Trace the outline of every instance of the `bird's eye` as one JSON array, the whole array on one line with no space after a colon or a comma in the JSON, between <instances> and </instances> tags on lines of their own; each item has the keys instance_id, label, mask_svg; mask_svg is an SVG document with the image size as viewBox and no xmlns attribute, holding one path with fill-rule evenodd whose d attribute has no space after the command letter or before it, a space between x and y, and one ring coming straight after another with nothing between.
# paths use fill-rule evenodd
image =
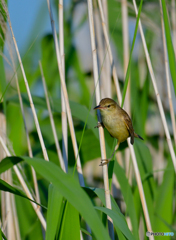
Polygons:
<instances>
[{"instance_id":1,"label":"bird's eye","mask_svg":"<svg viewBox=\"0 0 176 240\"><path fill-rule=\"evenodd\" d=\"M106 106L109 108L110 106L111 105Z\"/></svg>"}]
</instances>

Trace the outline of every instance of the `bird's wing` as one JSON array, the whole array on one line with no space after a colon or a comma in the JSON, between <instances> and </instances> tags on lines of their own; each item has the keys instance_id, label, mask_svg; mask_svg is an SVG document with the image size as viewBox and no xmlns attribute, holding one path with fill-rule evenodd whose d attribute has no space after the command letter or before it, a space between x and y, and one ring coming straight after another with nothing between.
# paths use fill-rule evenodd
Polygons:
<instances>
[{"instance_id":1,"label":"bird's wing","mask_svg":"<svg viewBox=\"0 0 176 240\"><path fill-rule=\"evenodd\" d=\"M131 141L130 141L132 145L134 142L134 130L132 124L132 122L130 118L126 112L125 113L127 114L123 114L124 122L128 130L131 137Z\"/></svg>"}]
</instances>

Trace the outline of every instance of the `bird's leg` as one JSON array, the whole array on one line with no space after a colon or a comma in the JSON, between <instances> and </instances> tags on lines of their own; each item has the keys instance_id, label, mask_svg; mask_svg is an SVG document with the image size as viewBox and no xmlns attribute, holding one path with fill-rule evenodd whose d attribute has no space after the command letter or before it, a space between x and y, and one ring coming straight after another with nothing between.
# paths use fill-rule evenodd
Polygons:
<instances>
[{"instance_id":1,"label":"bird's leg","mask_svg":"<svg viewBox=\"0 0 176 240\"><path fill-rule=\"evenodd\" d=\"M102 159L100 165L98 166L102 166L108 164L111 160L113 158L114 154L118 148L120 144L120 142L118 142L115 148L113 153L109 159Z\"/></svg>"}]
</instances>

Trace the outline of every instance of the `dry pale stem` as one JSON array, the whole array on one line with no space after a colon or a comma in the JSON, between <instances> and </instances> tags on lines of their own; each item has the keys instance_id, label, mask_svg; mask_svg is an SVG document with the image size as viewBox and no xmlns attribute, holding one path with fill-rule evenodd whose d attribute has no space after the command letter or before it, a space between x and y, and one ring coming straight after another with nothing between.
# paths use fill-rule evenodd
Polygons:
<instances>
[{"instance_id":1,"label":"dry pale stem","mask_svg":"<svg viewBox=\"0 0 176 240\"><path fill-rule=\"evenodd\" d=\"M62 119L62 149L64 162L65 162L66 170L67 172L68 164L68 141L67 137L68 133L67 126L67 119L66 108L63 91L61 86L61 93L62 111L61 117ZM59 43L60 47L61 61L64 78L64 82L65 80L65 62L64 45L64 22L63 17L64 11L63 0L59 0L59 33L60 39Z\"/></svg>"},{"instance_id":2,"label":"dry pale stem","mask_svg":"<svg viewBox=\"0 0 176 240\"><path fill-rule=\"evenodd\" d=\"M98 70L97 55L95 43L95 34L94 25L93 10L92 1L90 0L87 1L88 5L89 25L90 31L91 43L93 62L93 67L94 81L96 97L96 101L97 105L98 105L100 101L99 78ZM107 165L103 165L103 169L104 185L105 191L106 207L110 209L111 209L111 203L109 187L108 172L108 170ZM99 137L100 141L101 155L102 159L106 159L105 139L104 138L104 131L102 127L100 127L99 130ZM113 223L112 219L108 217L108 224L109 232L111 239L114 239L114 236ZM101 119L99 110L97 111L98 115L98 121L101 122Z\"/></svg>"},{"instance_id":3,"label":"dry pale stem","mask_svg":"<svg viewBox=\"0 0 176 240\"><path fill-rule=\"evenodd\" d=\"M130 141L128 141L128 143L130 150L132 158L134 168L137 181L139 189L140 189L140 196L144 213L145 218L148 231L151 231L151 225L149 217L149 215L147 207L144 193L142 183L139 172L136 159L135 153L133 147L130 143ZM105 23L104 18L103 10L102 5L100 0L98 0L100 11L101 16L102 20L103 27L105 40L108 47L108 50L111 62L112 64L114 61L112 56L112 52L110 47L109 40ZM115 66L113 68L113 76L115 83L115 85L117 85L116 82L118 81ZM119 101L120 105L121 103L122 97L121 95L120 88L118 87L116 88Z\"/></svg>"},{"instance_id":4,"label":"dry pale stem","mask_svg":"<svg viewBox=\"0 0 176 240\"><path fill-rule=\"evenodd\" d=\"M123 47L124 65L124 81L125 79L125 78L128 66L129 58L129 39L128 22L128 15L127 0L122 0L122 20L123 38ZM128 176L130 183L132 180L132 176L130 166L130 151L127 147L127 149L125 149L125 153L126 171L126 176ZM128 112L129 116L131 111L130 106L130 78L128 84L124 104L125 110Z\"/></svg>"},{"instance_id":5,"label":"dry pale stem","mask_svg":"<svg viewBox=\"0 0 176 240\"><path fill-rule=\"evenodd\" d=\"M105 55L104 65L105 73L105 79L104 84L106 88L106 97L110 97L110 98L112 97L111 80L111 67L109 55L107 54L107 50L106 43L103 38L104 51ZM103 12L104 12L105 22L106 26L108 26L109 26L108 21L108 9L107 0L102 0ZM109 35L109 31L108 27L107 28L107 32Z\"/></svg>"},{"instance_id":6,"label":"dry pale stem","mask_svg":"<svg viewBox=\"0 0 176 240\"><path fill-rule=\"evenodd\" d=\"M133 146L132 144L131 146L130 139L127 139L128 145L130 149L131 154L134 168L135 172L136 179L139 190L139 192L140 196L143 209L146 223L147 227L147 230L151 232L152 230L152 229L151 225L148 211L145 197L143 188L141 180L139 171L136 158ZM152 235L151 239L154 239Z\"/></svg>"},{"instance_id":7,"label":"dry pale stem","mask_svg":"<svg viewBox=\"0 0 176 240\"><path fill-rule=\"evenodd\" d=\"M54 41L56 51L56 55L57 59L58 67L60 75L62 89L66 106L67 113L69 126L70 127L70 131L73 147L76 161L77 165L77 170L79 178L80 184L81 186L85 186L84 181L81 164L80 158L77 145L73 122L72 118L71 111L69 103L68 95L65 82L64 80L64 76L62 67L62 63L60 53L58 42L57 35L54 22L52 11L51 7L50 0L47 0L51 23L52 30Z\"/></svg>"},{"instance_id":8,"label":"dry pale stem","mask_svg":"<svg viewBox=\"0 0 176 240\"><path fill-rule=\"evenodd\" d=\"M164 55L165 65L166 77L167 84L168 96L170 111L171 118L173 131L174 138L175 144L176 146L176 126L174 110L173 106L171 90L170 79L169 67L168 60L166 41L165 34L164 25L163 16L161 0L160 1L161 18L162 35L163 41ZM175 12L175 9L174 10Z\"/></svg>"},{"instance_id":9,"label":"dry pale stem","mask_svg":"<svg viewBox=\"0 0 176 240\"><path fill-rule=\"evenodd\" d=\"M101 0L98 0L99 7L100 11L101 18L103 30L104 35L108 51L111 65L112 69L112 71L114 82L116 88L118 100L120 105L121 105L122 100L120 88L119 84L116 70L114 62L109 40L108 33L106 25L106 21L105 19L102 5Z\"/></svg>"},{"instance_id":10,"label":"dry pale stem","mask_svg":"<svg viewBox=\"0 0 176 240\"><path fill-rule=\"evenodd\" d=\"M1 212L2 224L3 224L1 228L9 240L10 239L14 240L18 239L16 234L19 230L18 220L16 223L13 220L14 216L14 206L15 202L14 201L13 194L8 193L10 192L2 191L1 194ZM6 142L6 118L5 114L1 111L0 112L0 135L4 142ZM1 179L10 184L12 184L12 174L11 169L9 169L1 174ZM0 147L0 161L7 156L6 155L6 154L1 144Z\"/></svg>"},{"instance_id":11,"label":"dry pale stem","mask_svg":"<svg viewBox=\"0 0 176 240\"><path fill-rule=\"evenodd\" d=\"M13 166L13 168L23 188L28 198L29 198L34 201L34 200L24 180L17 166ZM44 229L46 230L46 222L41 213L40 210L39 206L37 205L33 202L31 202L32 205ZM11 155L4 142L4 141L0 135L0 142L7 156L11 156Z\"/></svg>"},{"instance_id":12,"label":"dry pale stem","mask_svg":"<svg viewBox=\"0 0 176 240\"><path fill-rule=\"evenodd\" d=\"M60 147L57 136L56 129L53 117L52 112L50 105L48 93L45 80L43 71L42 66L40 60L39 63L42 79L44 89L46 100L48 110L49 114L50 121L51 125L54 138L57 152L61 167L64 172L66 172L66 167L62 155Z\"/></svg>"},{"instance_id":13,"label":"dry pale stem","mask_svg":"<svg viewBox=\"0 0 176 240\"><path fill-rule=\"evenodd\" d=\"M23 65L19 51L15 37L13 31L12 27L8 10L6 5L4 1L4 0L3 1L3 6L7 16L9 25L11 31L12 37L14 44L17 55L19 62L22 73L26 88L29 99L30 104L34 119L36 127L40 142L41 145L44 158L44 159L48 161L49 160L48 157L47 153L43 139L39 124L36 112L34 106L32 98L29 87L28 83L24 69Z\"/></svg>"},{"instance_id":14,"label":"dry pale stem","mask_svg":"<svg viewBox=\"0 0 176 240\"><path fill-rule=\"evenodd\" d=\"M141 22L139 19L139 28L141 36L144 49L148 66L150 74L154 89L157 100L158 106L160 113L164 128L166 137L168 144L169 149L173 163L175 171L176 173L176 158L175 154L171 140L170 135L168 128L164 111L161 100L158 90L156 82L155 77L152 66L147 47L143 31ZM135 0L133 0L134 9L135 9L136 15L137 17L138 11Z\"/></svg>"},{"instance_id":15,"label":"dry pale stem","mask_svg":"<svg viewBox=\"0 0 176 240\"><path fill-rule=\"evenodd\" d=\"M27 141L28 151L30 157L33 158L32 148L30 143L29 134L27 127L27 125L25 117L24 109L21 95L20 88L19 84L18 79L17 73L15 69L15 63L12 51L12 47L10 43L8 43L8 46L11 59L12 63L12 65L13 71L14 69L16 83L18 96L20 104L20 107L23 119L25 132L26 134ZM40 203L40 198L38 186L36 174L34 169L31 166L32 172L32 174L34 186L36 197L37 202Z\"/></svg>"}]
</instances>

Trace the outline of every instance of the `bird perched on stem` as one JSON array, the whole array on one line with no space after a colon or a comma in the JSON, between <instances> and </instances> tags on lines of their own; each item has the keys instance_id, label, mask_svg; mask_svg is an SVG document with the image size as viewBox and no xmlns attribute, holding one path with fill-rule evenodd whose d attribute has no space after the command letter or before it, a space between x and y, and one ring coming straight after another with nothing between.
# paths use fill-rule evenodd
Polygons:
<instances>
[{"instance_id":1,"label":"bird perched on stem","mask_svg":"<svg viewBox=\"0 0 176 240\"><path fill-rule=\"evenodd\" d=\"M107 98L105 98L100 101L99 105L94 108L95 109L99 109L101 114L102 123L100 123L95 127L99 127L101 126L106 128L112 137L117 138L118 142L112 155L109 159L106 159L102 160L100 166L102 166L108 163L112 158L115 152L118 148L121 142L124 142L128 137L132 137L130 142L133 146L134 141L134 137L137 138L143 139L142 137L135 133L133 127L132 122L129 116L126 111L121 108L113 99Z\"/></svg>"}]
</instances>

